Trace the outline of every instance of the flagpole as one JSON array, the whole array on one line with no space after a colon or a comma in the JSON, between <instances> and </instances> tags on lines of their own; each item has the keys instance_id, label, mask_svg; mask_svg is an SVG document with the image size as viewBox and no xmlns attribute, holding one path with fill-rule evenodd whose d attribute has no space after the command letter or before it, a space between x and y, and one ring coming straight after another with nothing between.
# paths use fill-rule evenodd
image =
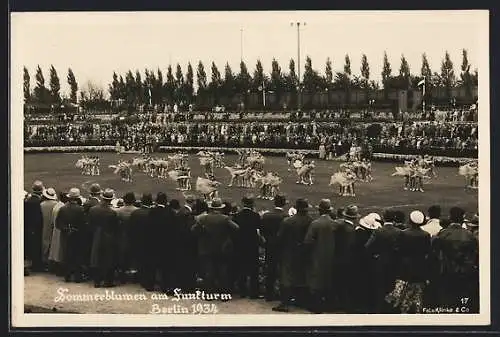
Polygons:
<instances>
[{"instance_id":1,"label":"flagpole","mask_svg":"<svg viewBox=\"0 0 500 337\"><path fill-rule=\"evenodd\" d=\"M426 83L426 79L424 76L423 91L423 113L425 116L425 91Z\"/></svg>"},{"instance_id":2,"label":"flagpole","mask_svg":"<svg viewBox=\"0 0 500 337\"><path fill-rule=\"evenodd\" d=\"M263 100L263 105L265 108L266 103L265 90L264 83L264 79L262 83Z\"/></svg>"}]
</instances>

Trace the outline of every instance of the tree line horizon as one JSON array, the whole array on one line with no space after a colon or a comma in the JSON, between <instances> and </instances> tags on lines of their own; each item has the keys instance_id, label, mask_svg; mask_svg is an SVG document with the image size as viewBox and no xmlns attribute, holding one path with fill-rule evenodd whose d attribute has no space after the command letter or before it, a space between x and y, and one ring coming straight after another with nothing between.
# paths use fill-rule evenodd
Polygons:
<instances>
[{"instance_id":1,"label":"tree line horizon","mask_svg":"<svg viewBox=\"0 0 500 337\"><path fill-rule=\"evenodd\" d=\"M36 104L49 105L67 103L96 105L101 102L118 101L125 105L132 106L151 103L153 105L165 103L169 104L183 102L188 104L209 99L216 103L225 97L233 97L238 95L244 103L250 94L264 91L274 93L278 98L286 93L297 94L299 88L294 58L289 60L288 71L284 71L274 57L271 66L271 72L265 73L260 59L257 60L252 77L245 62L241 59L239 72L234 72L227 61L224 67L224 78L214 61L210 64L211 76L209 82L205 66L200 60L196 66L196 91L193 65L188 61L185 76L181 65L177 63L174 70L171 64L167 68L165 79L161 69L145 69L144 74L137 70L129 70L123 74L113 72L112 80L107 89L109 97L105 94L105 89L88 80L84 87L79 87L72 69L68 68L66 79L70 89L69 96L61 95L60 80L57 71L53 65L49 68L49 84L47 88L42 69L37 65L35 76L36 86L31 91L31 78L27 67L23 68L23 87L25 104ZM385 51L380 82L372 79L370 66L366 55L362 54L360 71L359 75L352 72L349 54L345 55L342 71L333 71L331 58L327 58L322 76L313 66L311 58L307 55L300 85L301 93L314 93L340 90L348 94L351 90L374 91L407 90L419 88L418 83L425 78L426 95L430 95L434 88L443 88L447 99L452 98L452 89L456 87L464 87L467 98L473 99L473 88L478 86L478 70L471 71L471 65L468 59L467 50L463 49L459 77L455 74L453 62L446 50L439 72L431 70L426 54L422 53L422 62L418 76L411 72L406 58L402 55L400 60L399 71L394 73Z\"/></svg>"}]
</instances>

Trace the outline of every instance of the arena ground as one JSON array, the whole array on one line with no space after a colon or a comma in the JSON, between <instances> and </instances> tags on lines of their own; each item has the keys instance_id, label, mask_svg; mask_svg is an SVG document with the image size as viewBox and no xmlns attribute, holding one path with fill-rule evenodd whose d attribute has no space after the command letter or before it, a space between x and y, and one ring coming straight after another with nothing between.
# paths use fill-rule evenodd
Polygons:
<instances>
[{"instance_id":1,"label":"arena ground","mask_svg":"<svg viewBox=\"0 0 500 337\"><path fill-rule=\"evenodd\" d=\"M281 189L292 202L299 197L305 197L315 206L321 198L331 198L335 207L342 207L352 203L357 204L362 214L387 208L392 208L407 211L419 208L425 210L432 204L439 204L446 213L451 206L459 206L464 208L469 216L478 210L478 190L466 190L464 177L459 176L457 167L437 167L438 177L425 182L425 193L405 191L402 189L403 177L391 177L395 166L400 164L374 162L372 166L374 180L369 183L359 182L356 186L356 197L337 197L338 187L328 186L331 174L336 172L340 163L331 161L316 161L315 182L313 186L297 185L295 172L288 172L286 161L284 157L266 157L265 169L277 172L284 180ZM37 179L42 180L46 187L53 187L57 190L67 190L72 187L79 187L84 195L88 196L88 187L94 182L99 183L103 188L110 187L116 190L119 196L128 191L135 191L139 197L142 192L156 193L162 191L167 193L169 199L175 198L183 200L182 193L175 190L176 185L172 180L152 178L141 172L134 172L134 182L128 183L122 182L107 165L116 164L120 158L127 159L137 156L133 154L100 153L101 176L90 176L82 175L79 169L75 167L76 160L82 156L78 153L24 154L24 187L26 191L30 190L32 182ZM223 184L219 191L221 198L239 203L242 196L249 192L257 194L257 190L234 187L227 187L230 177L228 172L222 168L216 168L216 178ZM188 162L191 168L193 189L196 177L202 173L197 157L192 155ZM257 210L265 209L272 206L272 201L257 200ZM237 159L236 155L228 155L225 159L225 164L232 165Z\"/></svg>"}]
</instances>

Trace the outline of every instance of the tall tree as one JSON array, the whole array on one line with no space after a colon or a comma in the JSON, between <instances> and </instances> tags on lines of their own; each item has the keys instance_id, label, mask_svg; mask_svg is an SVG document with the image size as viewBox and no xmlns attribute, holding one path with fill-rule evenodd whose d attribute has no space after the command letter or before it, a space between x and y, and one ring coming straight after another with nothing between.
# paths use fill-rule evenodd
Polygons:
<instances>
[{"instance_id":1,"label":"tall tree","mask_svg":"<svg viewBox=\"0 0 500 337\"><path fill-rule=\"evenodd\" d=\"M154 93L155 100L155 104L159 104L163 102L164 97L163 92L163 84L164 86L163 79L163 74L159 67L157 71L156 79L154 87L155 88Z\"/></svg>"},{"instance_id":2,"label":"tall tree","mask_svg":"<svg viewBox=\"0 0 500 337\"><path fill-rule=\"evenodd\" d=\"M184 101L186 100L186 96L184 90L185 89L184 84L184 79L182 71L180 64L177 64L175 78L176 78L175 82L176 90L176 97L178 101Z\"/></svg>"},{"instance_id":3,"label":"tall tree","mask_svg":"<svg viewBox=\"0 0 500 337\"><path fill-rule=\"evenodd\" d=\"M126 101L129 107L131 107L135 105L136 101L136 84L134 76L131 70L129 70L126 74L125 81L125 85L126 91L125 89L126 95Z\"/></svg>"},{"instance_id":4,"label":"tall tree","mask_svg":"<svg viewBox=\"0 0 500 337\"><path fill-rule=\"evenodd\" d=\"M304 87L307 92L313 93L316 91L318 83L317 82L317 73L312 67L312 62L311 58L307 55L305 65L305 70L303 76L303 83Z\"/></svg>"},{"instance_id":5,"label":"tall tree","mask_svg":"<svg viewBox=\"0 0 500 337\"><path fill-rule=\"evenodd\" d=\"M422 60L421 73L420 71L421 76L427 79L428 80L430 80L432 75L432 72L430 68L426 53L423 53L422 56Z\"/></svg>"},{"instance_id":6,"label":"tall tree","mask_svg":"<svg viewBox=\"0 0 500 337\"><path fill-rule=\"evenodd\" d=\"M399 88L402 89L408 89L408 88L410 84L410 70L409 65L404 55L402 55L401 58L401 63L399 71Z\"/></svg>"},{"instance_id":7,"label":"tall tree","mask_svg":"<svg viewBox=\"0 0 500 337\"><path fill-rule=\"evenodd\" d=\"M278 62L275 58L273 58L272 63L272 67L270 85L271 91L272 89L275 93L276 101L279 105L279 103L281 99L284 87L284 80L282 72Z\"/></svg>"},{"instance_id":8,"label":"tall tree","mask_svg":"<svg viewBox=\"0 0 500 337\"><path fill-rule=\"evenodd\" d=\"M140 72L138 71L140 70L136 70L135 77L135 100L136 104L141 104L145 103L144 96L144 89Z\"/></svg>"},{"instance_id":9,"label":"tall tree","mask_svg":"<svg viewBox=\"0 0 500 337\"><path fill-rule=\"evenodd\" d=\"M74 74L71 68L69 68L68 71L67 80L70 87L70 101L75 104L77 103L77 99L78 85ZM113 82L115 79L115 75L113 78Z\"/></svg>"},{"instance_id":10,"label":"tall tree","mask_svg":"<svg viewBox=\"0 0 500 337\"><path fill-rule=\"evenodd\" d=\"M446 97L449 99L451 98L451 92L452 88L455 84L456 79L453 67L453 64L450 58L448 51L446 51L444 60L442 60L441 67L441 77L443 85L445 88Z\"/></svg>"},{"instance_id":11,"label":"tall tree","mask_svg":"<svg viewBox=\"0 0 500 337\"><path fill-rule=\"evenodd\" d=\"M388 59L387 53L384 50L383 65L383 69L381 74L382 76L382 82L384 89L385 98L387 98L388 91L389 87L389 84L392 72L391 66Z\"/></svg>"},{"instance_id":12,"label":"tall tree","mask_svg":"<svg viewBox=\"0 0 500 337\"><path fill-rule=\"evenodd\" d=\"M345 55L344 73L349 76L351 76L352 75L351 66L350 58L348 54Z\"/></svg>"},{"instance_id":13,"label":"tall tree","mask_svg":"<svg viewBox=\"0 0 500 337\"><path fill-rule=\"evenodd\" d=\"M31 96L30 85L30 76L27 68L25 67L23 67L23 84L24 102L29 104Z\"/></svg>"},{"instance_id":14,"label":"tall tree","mask_svg":"<svg viewBox=\"0 0 500 337\"><path fill-rule=\"evenodd\" d=\"M333 81L333 76L332 63L330 58L328 57L326 62L325 71L325 81L327 85L327 87L328 89L331 85Z\"/></svg>"},{"instance_id":15,"label":"tall tree","mask_svg":"<svg viewBox=\"0 0 500 337\"><path fill-rule=\"evenodd\" d=\"M361 67L360 69L362 78L363 78L365 85L365 87L368 87L369 83L370 75L370 70L369 65L366 54L363 54L362 56L361 63Z\"/></svg>"},{"instance_id":16,"label":"tall tree","mask_svg":"<svg viewBox=\"0 0 500 337\"><path fill-rule=\"evenodd\" d=\"M108 92L109 90L111 100L117 100L119 97L119 81L118 76L116 72L113 72L113 78L112 82L109 86ZM69 72L68 74L68 83L69 81Z\"/></svg>"},{"instance_id":17,"label":"tall tree","mask_svg":"<svg viewBox=\"0 0 500 337\"><path fill-rule=\"evenodd\" d=\"M213 95L215 102L213 103L218 104L221 96L221 92L222 80L220 72L217 67L215 63L216 62L212 62L211 69L211 81L209 85L210 91Z\"/></svg>"},{"instance_id":18,"label":"tall tree","mask_svg":"<svg viewBox=\"0 0 500 337\"><path fill-rule=\"evenodd\" d=\"M225 74L223 84L223 91L222 93L224 97L232 98L235 92L236 84L236 80L233 72L228 62L226 62L225 68L224 70Z\"/></svg>"},{"instance_id":19,"label":"tall tree","mask_svg":"<svg viewBox=\"0 0 500 337\"><path fill-rule=\"evenodd\" d=\"M50 99L48 90L45 86L45 81L44 76L42 70L38 64L35 76L36 84L35 88L34 89L34 96L35 100L39 103L45 104L49 104L50 103Z\"/></svg>"},{"instance_id":20,"label":"tall tree","mask_svg":"<svg viewBox=\"0 0 500 337\"><path fill-rule=\"evenodd\" d=\"M472 97L472 90L473 84L472 77L470 71L471 66L468 59L468 53L466 49L462 49L462 61L460 77L461 77L461 83L464 88L465 88L465 94L467 98L471 99Z\"/></svg>"},{"instance_id":21,"label":"tall tree","mask_svg":"<svg viewBox=\"0 0 500 337\"><path fill-rule=\"evenodd\" d=\"M124 79L122 75L119 76L118 97L119 99L123 99L126 100L127 96L127 88Z\"/></svg>"},{"instance_id":22,"label":"tall tree","mask_svg":"<svg viewBox=\"0 0 500 337\"><path fill-rule=\"evenodd\" d=\"M189 61L187 68L185 84L185 91L187 102L190 103L193 101L194 91L194 74L192 66L190 62Z\"/></svg>"},{"instance_id":23,"label":"tall tree","mask_svg":"<svg viewBox=\"0 0 500 337\"><path fill-rule=\"evenodd\" d=\"M197 96L202 97L204 97L205 93L207 89L207 76L202 61L200 60L197 67Z\"/></svg>"},{"instance_id":24,"label":"tall tree","mask_svg":"<svg viewBox=\"0 0 500 337\"><path fill-rule=\"evenodd\" d=\"M291 58L289 64L289 70L286 79L287 90L290 92L296 92L298 83L297 82L297 75L295 67L295 61Z\"/></svg>"},{"instance_id":25,"label":"tall tree","mask_svg":"<svg viewBox=\"0 0 500 337\"><path fill-rule=\"evenodd\" d=\"M173 104L175 99L174 97L175 93L175 79L173 73L173 71L171 65L169 65L167 71L167 76L165 86L165 95L167 99L167 101L171 104Z\"/></svg>"},{"instance_id":26,"label":"tall tree","mask_svg":"<svg viewBox=\"0 0 500 337\"><path fill-rule=\"evenodd\" d=\"M258 90L262 85L264 81L264 86L265 84L267 79L264 73L263 67L260 59L258 59L256 65L253 78L253 86L254 90Z\"/></svg>"},{"instance_id":27,"label":"tall tree","mask_svg":"<svg viewBox=\"0 0 500 337\"><path fill-rule=\"evenodd\" d=\"M50 71L50 84L49 82L50 89L51 103L54 104L58 104L61 102L60 91L60 81L56 70L54 66L52 65L51 64Z\"/></svg>"},{"instance_id":28,"label":"tall tree","mask_svg":"<svg viewBox=\"0 0 500 337\"><path fill-rule=\"evenodd\" d=\"M240 65L240 70L237 76L237 89L239 93L243 94L245 98L248 96L248 90L249 90L251 86L252 78L248 71L248 69L245 62L241 60Z\"/></svg>"}]
</instances>

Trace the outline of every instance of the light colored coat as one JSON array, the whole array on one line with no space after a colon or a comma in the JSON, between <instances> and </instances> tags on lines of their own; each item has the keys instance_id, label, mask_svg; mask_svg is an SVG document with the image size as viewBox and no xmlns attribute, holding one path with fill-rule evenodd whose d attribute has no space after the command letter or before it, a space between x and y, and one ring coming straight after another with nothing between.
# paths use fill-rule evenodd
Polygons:
<instances>
[{"instance_id":1,"label":"light colored coat","mask_svg":"<svg viewBox=\"0 0 500 337\"><path fill-rule=\"evenodd\" d=\"M57 202L56 200L45 200L41 202L41 208L43 220L42 235L42 261L46 264L48 261L49 251L51 243L54 225L53 216L53 209Z\"/></svg>"},{"instance_id":2,"label":"light colored coat","mask_svg":"<svg viewBox=\"0 0 500 337\"><path fill-rule=\"evenodd\" d=\"M51 240L48 257L48 260L59 263L62 262L63 254L63 243L61 240L61 234L60 229L56 228L55 224L57 220L57 216L60 208L65 204L59 201L54 206L52 210L52 235Z\"/></svg>"}]
</instances>

